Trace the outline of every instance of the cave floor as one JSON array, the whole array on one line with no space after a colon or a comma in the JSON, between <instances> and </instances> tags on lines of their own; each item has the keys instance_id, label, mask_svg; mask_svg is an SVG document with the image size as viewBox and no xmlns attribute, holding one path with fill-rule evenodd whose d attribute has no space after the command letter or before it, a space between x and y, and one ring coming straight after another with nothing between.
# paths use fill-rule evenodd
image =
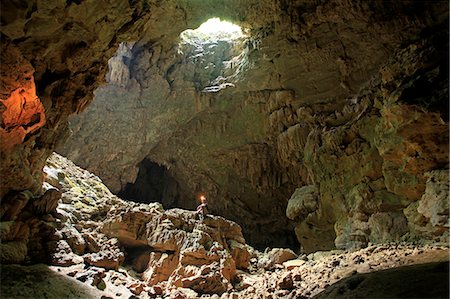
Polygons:
<instances>
[{"instance_id":1,"label":"cave floor","mask_svg":"<svg viewBox=\"0 0 450 299\"><path fill-rule=\"evenodd\" d=\"M107 270L96 267L87 267L82 264L67 267L51 266L41 264L28 266L10 265L1 265L1 298L154 298L333 298L448 298L449 286L449 249L445 246L427 245L423 246L407 244L386 244L373 246L352 252L330 251L319 252L288 261L269 269L254 269L253 273L238 271L237 278L233 284L233 288L222 294L201 294L185 288L175 288L164 290L142 284L137 274L128 267L122 267L117 270Z\"/></svg>"},{"instance_id":2,"label":"cave floor","mask_svg":"<svg viewBox=\"0 0 450 299\"><path fill-rule=\"evenodd\" d=\"M70 298L143 298L169 298L173 299L194 298L234 299L241 298L287 298L448 298L449 281L449 243L403 242L370 245L362 249L350 251L334 250L297 255L289 249L274 249L261 252L246 244L238 224L218 216L208 215L203 222L195 219L195 212L180 209L164 210L160 204L145 204L126 202L115 196L103 185L98 177L76 166L62 156L54 155L45 168L47 182L59 186L62 196L55 213L43 215L40 224L55 228L59 239L45 245L51 258L50 265L1 265L1 281L0 298L45 298L49 299ZM136 249L143 247L147 251L135 256ZM2 252L14 255L14 243L10 244L11 252ZM174 235L184 236L177 239Z\"/></svg>"}]
</instances>

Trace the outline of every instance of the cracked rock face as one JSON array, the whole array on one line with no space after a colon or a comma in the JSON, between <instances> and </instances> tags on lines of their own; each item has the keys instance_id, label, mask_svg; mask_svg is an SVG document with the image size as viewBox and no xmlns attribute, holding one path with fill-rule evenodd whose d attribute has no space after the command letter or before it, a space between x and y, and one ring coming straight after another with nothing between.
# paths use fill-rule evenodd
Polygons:
<instances>
[{"instance_id":1,"label":"cracked rock face","mask_svg":"<svg viewBox=\"0 0 450 299\"><path fill-rule=\"evenodd\" d=\"M50 264L65 267L82 264L96 272L100 268L118 271L119 267L126 266L137 272L144 285L159 285L163 288L188 288L200 293L213 294L222 294L231 288L231 282L235 279L237 269L248 270L250 266L250 259L254 254L253 249L246 244L239 225L219 216L207 215L203 221L198 220L196 212L178 209L164 210L160 203L142 204L123 201L115 196L103 185L98 177L76 166L64 157L55 154L50 157L46 167L46 183L52 182L60 188L61 203L45 212L47 219L31 219L35 222L40 221L41 227L49 217L54 218L53 234L49 234L45 250L50 256ZM11 238L2 238L2 263L20 263L19 257L30 258L26 248L32 246L26 238L21 247ZM19 221L11 221L8 227L2 227L2 234L12 235L15 230L15 237L27 237L17 229L12 229L23 223ZM76 276L77 279L84 282L92 278L91 284L98 287L104 276L90 277L86 272L87 277ZM294 253L283 261L273 253L272 265L295 257ZM138 286L130 287L132 291L138 292Z\"/></svg>"},{"instance_id":2,"label":"cracked rock face","mask_svg":"<svg viewBox=\"0 0 450 299\"><path fill-rule=\"evenodd\" d=\"M12 215L24 205L36 207L35 211L45 210L42 204L25 203L24 198L42 198L42 168L53 149L67 137L68 115L87 110L72 121L73 135L61 150L79 164L95 172L116 193L134 182L139 172L137 165L146 159L165 167L178 186L170 189L186 195L173 203L181 208L195 205L194 197L201 192L207 193L212 212L239 222L249 243L259 246L297 246L293 230L304 251L365 246L369 242L382 242L407 238L433 238L441 236L449 212L441 208L440 192L435 192L425 173L448 170L448 2L332 1L324 3L313 1L208 1L184 3L118 0L108 5L100 1L50 1L21 4L11 1L2 2L2 49L1 80L2 146L7 141L4 131L21 130L23 136L1 155L1 184L2 208ZM249 30L249 36L239 50L242 59L232 63L236 53L220 43L207 48L219 56L178 53L179 34L185 29L198 27L208 16L217 16L236 22ZM286 216L288 201L295 189L313 185L317 190L316 208L307 203L294 224ZM33 79L38 100L22 107L24 119L14 118L8 99L26 84L33 86ZM118 56L110 62L109 83L97 89L105 77L109 60L119 48ZM228 60L221 71L205 67ZM86 110L95 89L96 99ZM220 77L232 77L221 82ZM160 197L148 201L163 201Z\"/></svg>"},{"instance_id":3,"label":"cracked rock face","mask_svg":"<svg viewBox=\"0 0 450 299\"><path fill-rule=\"evenodd\" d=\"M448 75L445 68L448 46L443 40L446 29L439 25L446 17L443 2L421 8L396 4L355 2L350 4L338 1L321 5L305 2L301 5L288 4L269 12L261 12L268 22L258 27L249 14L250 33L241 47L244 59L220 74L217 70L221 62L229 68L231 55L225 55L228 45L219 43L193 47L195 43L179 46L174 41L169 49L143 37L133 47L128 65L131 84L110 84L96 91L96 101L72 122L73 134L61 151L77 162L100 175L116 193L136 180L139 163L146 159L165 167L177 183L178 191L187 195L183 200L171 201L174 206L190 208L196 195L203 191L209 196L211 211L239 222L249 242L260 247L271 245L295 246L290 236L294 230L302 248L308 252L327 249L363 247L369 242L384 242L406 238L425 237L427 224L412 225L410 215L425 191L426 173L434 169L445 169L448 157L447 130ZM217 80L233 72L233 68L239 70L227 88L221 90ZM295 190L306 190L307 186L316 190L313 195L297 196ZM140 201L164 201L150 195ZM297 221L295 227L286 218L286 207L288 217ZM216 84L216 89L203 89L207 84ZM270 18L278 21L269 25Z\"/></svg>"}]
</instances>

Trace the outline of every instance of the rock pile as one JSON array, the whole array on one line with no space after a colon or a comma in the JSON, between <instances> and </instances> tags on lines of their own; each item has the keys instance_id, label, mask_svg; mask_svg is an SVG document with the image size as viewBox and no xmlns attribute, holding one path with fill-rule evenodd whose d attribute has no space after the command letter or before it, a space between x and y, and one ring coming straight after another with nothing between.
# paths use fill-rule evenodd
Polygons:
<instances>
[{"instance_id":1,"label":"rock pile","mask_svg":"<svg viewBox=\"0 0 450 299\"><path fill-rule=\"evenodd\" d=\"M162 290L170 290L174 288L188 288L200 293L221 294L231 289L236 276L236 269L248 270L250 266L250 259L254 254L252 249L246 244L239 226L235 223L218 216L208 215L203 221L197 220L195 212L178 209L164 211L160 203L144 204L123 201L112 194L101 182L99 178L77 167L61 156L54 154L49 160L48 166L44 169L48 181L61 189L63 193L61 203L52 215L56 218L57 233L54 240L49 243L53 265L66 266L83 264L90 268L89 273L75 275L76 278L104 288L103 279L107 270L117 270L122 266L128 266L141 280L130 287L134 293L141 293L144 285L151 285Z\"/></svg>"},{"instance_id":2,"label":"rock pile","mask_svg":"<svg viewBox=\"0 0 450 299\"><path fill-rule=\"evenodd\" d=\"M42 297L61 297L63 293L69 297L122 298L303 298L336 293L353 291L346 279L364 281L357 275L410 264L448 261L448 245L391 244L373 245L358 251L323 251L299 256L290 249L275 248L260 252L246 244L239 225L220 216L209 215L202 221L197 219L195 212L178 209L164 210L159 203L145 204L125 201L112 194L96 176L76 166L72 162L57 154L53 154L47 162L44 185L47 190L42 197L26 201L26 194L17 197L18 205L13 205L2 215L11 219L2 223L2 236L16 234L30 237L25 219L26 211L31 208L41 211L41 219L30 218L37 228L45 223L48 230L45 245L40 252L38 246L22 241L2 240L2 285L8 285L7 290L2 290L4 298L31 297L37 294ZM30 267L4 264L21 263L35 256L49 255L51 266L38 265ZM40 288L42 278L54 287L63 283L68 286L66 290L56 287L45 289ZM14 218L15 206L22 207L18 218ZM330 287L341 280L340 290ZM298 194L314 194L309 189ZM301 205L311 206L308 198ZM374 291L365 286L362 291Z\"/></svg>"}]
</instances>

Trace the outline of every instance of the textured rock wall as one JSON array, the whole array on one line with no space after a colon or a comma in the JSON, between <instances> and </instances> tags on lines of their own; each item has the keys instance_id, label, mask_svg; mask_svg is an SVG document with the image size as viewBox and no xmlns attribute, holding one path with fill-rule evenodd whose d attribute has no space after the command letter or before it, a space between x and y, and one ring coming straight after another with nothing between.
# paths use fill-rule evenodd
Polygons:
<instances>
[{"instance_id":1,"label":"textured rock wall","mask_svg":"<svg viewBox=\"0 0 450 299\"><path fill-rule=\"evenodd\" d=\"M36 88L33 75L34 70L30 63L23 57L17 47L10 43L4 42L1 46L0 60L2 61L1 76L2 76L0 102L1 119L0 136L0 154L1 160L0 167L1 177L0 196L3 197L10 189L21 190L31 189L36 190L33 179L40 176L39 162L35 161L35 157L40 155L39 154L27 152L27 148L31 147L34 145L38 132L46 122L44 109L41 101L36 94ZM7 69L6 66L12 66Z\"/></svg>"},{"instance_id":2,"label":"textured rock wall","mask_svg":"<svg viewBox=\"0 0 450 299\"><path fill-rule=\"evenodd\" d=\"M351 99L339 109L334 108L308 136L304 150L305 164L320 195L319 208L312 212L307 203L309 196L301 195L300 203L295 195L290 201L298 211L292 208L286 213L291 219L300 218L300 222L296 228L297 236L309 241L302 242L308 252L324 243L324 235L318 235L313 226L329 231L328 245L334 244L339 248L348 248L366 246L368 242L382 242L398 240L402 238L420 238L447 237L442 225L430 225L431 210L439 210L439 196L433 196L433 208L429 207L428 219L420 218L423 213L416 204L428 201L421 199L425 189L428 171L436 168L436 173L448 171L448 124L445 109L448 98L447 56L448 44L442 44L438 34L413 43L395 53L380 70L380 76L356 97ZM435 87L427 90L422 89L422 84ZM448 212L442 211L443 218L448 220ZM433 104L442 107L435 111Z\"/></svg>"},{"instance_id":3,"label":"textured rock wall","mask_svg":"<svg viewBox=\"0 0 450 299\"><path fill-rule=\"evenodd\" d=\"M2 41L1 88L2 102L19 88L23 88L23 81L35 81L37 95L45 111L45 126L33 129L24 143L17 145L8 153L2 151L2 186L1 197L12 190L32 189L34 193L38 193L42 182L42 168L46 159L57 144L65 139L67 134L67 119L70 114L81 112L92 99L93 92L104 79L108 59L112 57L120 42L137 40L139 35L143 35L150 40L158 40L160 49L172 47L174 41L186 27L199 25L202 19L201 15L211 15L219 6L220 13L234 18L268 3L230 1L216 1L197 3L184 3L180 6L175 2L115 0L111 2L103 1L59 1L55 0L42 2L34 1L20 2L7 0L2 2L1 17L2 21L1 26ZM7 107L2 103L2 115ZM187 20L187 11L191 12ZM8 142L2 138L2 144ZM1 128L6 129L6 122Z\"/></svg>"},{"instance_id":4,"label":"textured rock wall","mask_svg":"<svg viewBox=\"0 0 450 299\"><path fill-rule=\"evenodd\" d=\"M209 194L212 211L240 222L250 243L260 246L274 244L293 245L289 236L293 226L284 218L287 200L297 187L309 184L317 189L317 203L300 208L295 231L304 250L358 247L373 242L396 240L407 233L416 234L409 215L423 194L425 186L424 172L444 167L449 153L445 132L448 128L445 63L448 50L444 35L433 34L444 30L447 4L437 2L429 6L417 3L347 2L336 1L323 4L286 2L277 4L271 12L261 11L258 23L248 14L251 35L244 45L248 59L240 63L246 67L232 87L215 93L201 93L206 78L212 81L214 75L204 69L207 61L177 54L174 49L164 51L154 42L136 44L134 57L136 68L130 72L141 85L129 87L118 96L99 90L93 106L75 122L73 134L63 152L76 161L105 177L105 182L115 190L135 179L138 163L146 157L168 168L185 192L192 198L201 191ZM93 120L118 126L123 138L132 138L133 148L127 146L130 142L117 141L123 145L119 151L107 146L111 136L98 146L119 156L111 163L94 162L108 155L88 154L88 148L76 149L82 138L95 145L96 132L80 129L77 124L86 124ZM116 115L104 121L98 116L105 111L105 100L120 102L115 108ZM134 119L136 114L123 113L126 106L138 107L139 111L142 121Z\"/></svg>"},{"instance_id":5,"label":"textured rock wall","mask_svg":"<svg viewBox=\"0 0 450 299\"><path fill-rule=\"evenodd\" d=\"M15 128L13 134L20 142L11 143L6 135L2 134L2 145L9 144L9 150L2 150L1 163L1 197L13 190L30 190L37 195L42 184L42 171L45 161L57 142L62 139L66 131L68 115L81 110L92 99L92 93L104 75L106 57L110 57L115 38L121 27L131 19L133 8L128 8L128 3L119 1L114 5L102 8L100 3L83 3L52 1L39 2L33 1L18 3L14 1L4 1L2 5L1 15L2 21L1 33L2 37L1 89L2 99L2 131L11 132L11 128ZM22 109L18 108L21 114L30 112L34 116L23 119L9 120L8 116L14 108L4 100L20 91L26 102ZM31 98L20 89L33 90L35 85L39 100L31 107ZM106 15L117 16L109 20ZM95 15L89 12L97 11Z\"/></svg>"},{"instance_id":6,"label":"textured rock wall","mask_svg":"<svg viewBox=\"0 0 450 299\"><path fill-rule=\"evenodd\" d=\"M304 210L295 231L305 251L338 247L362 246L368 242L396 239L409 232L410 237L440 234L445 228L436 228L428 219L441 226L432 212L422 212L431 200L419 203L426 187L425 173L435 170L446 171L448 155L448 70L448 3L415 1L337 1L323 3L315 1L221 1L180 3L169 1L115 1L109 4L99 1L29 3L23 6L6 1L2 10L2 46L10 42L18 49L17 60L22 57L33 66L38 96L45 110L46 124L8 154L2 154L2 194L29 189L38 197L41 184L41 171L46 157L66 133L68 115L83 110L92 97L92 92L104 77L108 58L112 57L120 41L134 41L131 57L126 50L115 66L118 72L109 74L111 83L100 88L93 104L73 127L75 133L63 151L78 163L94 171L116 192L136 179L139 163L146 158L166 167L184 191L193 198L199 192L207 192L213 212L241 223L249 242L258 246L275 245L293 245L292 234L293 225L285 216L288 199L298 186L315 186L318 192L317 210ZM247 57L242 63L242 71L231 86L214 93L202 93L205 72L177 52L178 35L185 29L194 28L212 16L225 17L250 29L250 38L244 45ZM6 80L4 74L14 68L14 63L2 64L2 82ZM3 101L13 92L2 87Z\"/></svg>"}]
</instances>

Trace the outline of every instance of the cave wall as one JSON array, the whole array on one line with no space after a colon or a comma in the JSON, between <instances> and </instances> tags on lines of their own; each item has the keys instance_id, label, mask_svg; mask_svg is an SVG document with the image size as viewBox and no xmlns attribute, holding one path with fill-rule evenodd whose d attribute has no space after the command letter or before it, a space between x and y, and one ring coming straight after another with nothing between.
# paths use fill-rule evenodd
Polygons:
<instances>
[{"instance_id":1,"label":"cave wall","mask_svg":"<svg viewBox=\"0 0 450 299\"><path fill-rule=\"evenodd\" d=\"M30 189L38 193L42 182L42 168L46 159L59 142L65 140L67 132L67 119L69 115L80 112L91 102L94 90L104 81L107 62L114 54L120 42L137 40L139 35L144 35L147 39L159 41L161 47L170 48L177 36L188 26L199 26L203 16L212 15L219 6L221 13L236 18L240 15L246 15L245 11L258 9L259 5L264 6L269 4L252 1L239 5L239 1L219 1L183 3L178 5L176 1L126 1L122 0L108 1L21 1L2 1L1 17L2 55L1 74L2 115L8 108L8 104L3 103L13 92L24 86L23 81L34 80L38 97L45 111L45 126L43 115L39 128L27 133L29 142L15 145L11 151L2 151L2 174L1 197L13 190ZM4 123L2 129L10 133L12 125ZM2 133L2 144L10 141ZM20 119L17 125L24 126ZM11 171L15 167L21 171Z\"/></svg>"},{"instance_id":2,"label":"cave wall","mask_svg":"<svg viewBox=\"0 0 450 299\"><path fill-rule=\"evenodd\" d=\"M186 194L191 194L191 202L200 191L209 195L212 211L240 222L249 242L259 247L279 245L293 246L291 232L294 228L284 215L288 201L296 187L313 186L317 189L316 203L310 208L299 207L290 217L297 222L295 232L304 250L308 251L365 246L369 242L397 240L406 235L411 238L429 237L443 228L419 229L428 222L420 217L417 206L425 189L427 171L445 168L448 156L447 131L447 67L448 40L446 33L447 5L442 2L426 5L416 2L332 2L279 2L257 22L249 15L243 26L250 24L250 36L246 42L246 59L233 87L214 93L203 92L199 85L200 78L215 78L204 70L204 60L192 62L188 54L178 55L176 44L164 52L159 44L143 37L133 46L129 77L137 82L126 87L111 87L118 96L98 90L93 105L73 122L74 133L62 151L83 166L106 176L106 183L117 191L125 184L135 180L138 163L146 157L171 169ZM128 143L108 135L98 148L107 149L110 138L117 140L115 148L109 148L111 155L121 154L108 161L98 162L100 155L77 146L84 137L92 147L98 137L94 129L85 130L78 128L94 121L102 128L107 123L120 126L121 138L129 138ZM99 117L110 104L116 112L106 121ZM138 115L126 113L129 106L137 107L142 120L132 121ZM180 202L186 207L190 202Z\"/></svg>"},{"instance_id":3,"label":"cave wall","mask_svg":"<svg viewBox=\"0 0 450 299\"><path fill-rule=\"evenodd\" d=\"M60 195L57 190L43 184L43 168L46 160L55 148L67 138L69 115L83 111L92 100L94 91L105 79L108 61L115 53L120 43L136 40L144 31L147 38L170 44L186 26L200 24L199 13L212 14L216 7L207 2L185 3L179 7L176 1L127 1L123 0L105 1L89 0L83 1L61 0L39 1L5 1L1 2L0 16L1 20L0 83L0 198L1 244L1 262L20 263L27 261L46 261L49 255L46 248L47 241L51 240L53 234L52 219L48 214L56 208ZM242 13L242 9L234 9L224 5L225 1L213 3L224 6L223 13L236 16ZM187 8L197 12L189 15L189 21L185 17ZM243 10L255 4L255 0L244 5ZM15 256L8 256L12 251Z\"/></svg>"},{"instance_id":4,"label":"cave wall","mask_svg":"<svg viewBox=\"0 0 450 299\"><path fill-rule=\"evenodd\" d=\"M96 100L72 121L73 134L60 151L98 175L116 192L137 179L139 162L147 158L170 169L182 190L192 198L200 191L209 196L212 211L241 223L248 242L257 246L293 246L293 227L304 250L311 251L335 247L344 248L399 238L406 234L420 238L439 236L445 229L440 215L448 214L439 202L433 203L431 194L444 190L448 153L448 67L448 3L444 1L425 2L420 1L235 1L112 1L55 1L18 3L4 0L1 16L2 49L2 117L8 114L6 100L23 83L6 75L17 69L17 62L27 70L23 80L30 81L33 71L37 97L46 111L33 130L37 118L20 123L27 137L1 154L1 196L29 189L35 197L40 196L44 161L57 144L67 138L67 120L69 115L83 111L91 101L93 92L106 77L110 82L96 90ZM186 28L195 28L210 17L223 17L250 29L246 65L231 87L215 93L202 93L195 75L203 73L177 52L178 36ZM291 216L297 224L286 218L288 200L297 188L313 185L317 191L305 208L303 196L299 198L300 205ZM107 74L107 60L116 54L120 42L128 42L121 52L126 59L111 61L117 72Z\"/></svg>"},{"instance_id":5,"label":"cave wall","mask_svg":"<svg viewBox=\"0 0 450 299\"><path fill-rule=\"evenodd\" d=\"M31 1L26 2L4 1L1 9L2 60L1 67L2 79L2 115L7 115L10 108L4 101L7 97L27 84L35 85L38 98L45 112L41 119L46 122L38 129L29 131L22 142L11 144L8 150L2 150L1 163L1 197L12 191L32 190L33 194L39 194L42 183L42 167L58 141L62 140L67 128L67 118L69 114L79 111L92 99L92 93L104 76L105 63L112 54L115 39L121 27L131 20L133 9L118 1L114 6L102 8L100 4L93 3L81 5L71 1L47 1L43 2ZM9 133L14 126L5 127L2 121L2 132ZM24 127L29 125L30 120L26 123L18 121L16 126ZM2 144L10 143L2 134ZM103 22L104 30L97 30ZM89 10L98 14L87 14ZM115 17L108 20L108 15Z\"/></svg>"}]
</instances>

